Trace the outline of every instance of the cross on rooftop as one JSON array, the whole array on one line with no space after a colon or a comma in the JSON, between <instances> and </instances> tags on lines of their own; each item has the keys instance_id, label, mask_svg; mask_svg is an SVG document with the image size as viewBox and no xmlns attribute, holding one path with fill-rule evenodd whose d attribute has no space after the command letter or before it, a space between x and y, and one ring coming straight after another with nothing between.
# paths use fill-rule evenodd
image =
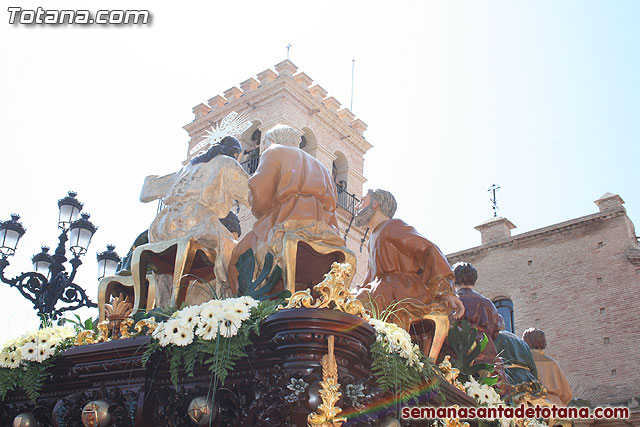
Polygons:
<instances>
[{"instance_id":1,"label":"cross on rooftop","mask_svg":"<svg viewBox=\"0 0 640 427\"><path fill-rule=\"evenodd\" d=\"M497 212L498 208L497 204L496 193L500 188L500 186L493 184L488 190L488 192L492 192L493 197L489 199L492 203L492 208L494 212L494 217L497 217Z\"/></svg>"}]
</instances>

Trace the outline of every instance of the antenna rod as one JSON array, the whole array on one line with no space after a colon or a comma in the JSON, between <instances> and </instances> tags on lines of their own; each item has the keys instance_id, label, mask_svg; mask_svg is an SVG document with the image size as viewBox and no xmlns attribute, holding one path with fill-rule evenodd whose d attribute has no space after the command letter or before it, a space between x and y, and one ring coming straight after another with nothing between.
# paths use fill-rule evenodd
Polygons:
<instances>
[{"instance_id":1,"label":"antenna rod","mask_svg":"<svg viewBox=\"0 0 640 427\"><path fill-rule=\"evenodd\" d=\"M353 58L352 61L352 81L351 96L351 100L350 109L353 113L353 102L354 84L354 74L355 62L355 58Z\"/></svg>"}]
</instances>

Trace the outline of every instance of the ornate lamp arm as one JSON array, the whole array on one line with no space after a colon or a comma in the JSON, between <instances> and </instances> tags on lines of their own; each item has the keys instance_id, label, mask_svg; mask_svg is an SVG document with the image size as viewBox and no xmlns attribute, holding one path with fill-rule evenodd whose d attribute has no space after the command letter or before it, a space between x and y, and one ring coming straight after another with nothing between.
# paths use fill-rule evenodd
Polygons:
<instances>
[{"instance_id":1,"label":"ornate lamp arm","mask_svg":"<svg viewBox=\"0 0 640 427\"><path fill-rule=\"evenodd\" d=\"M39 309L39 306L41 298L42 290L47 283L46 279L42 274L34 272L23 273L12 279L7 279L4 275L3 269L9 264L5 260L0 260L0 279L5 283L13 287L17 288L20 293L33 304L35 308Z\"/></svg>"},{"instance_id":2,"label":"ornate lamp arm","mask_svg":"<svg viewBox=\"0 0 640 427\"><path fill-rule=\"evenodd\" d=\"M72 265L72 270L70 275L68 279L68 282L73 282L74 279L78 268L82 263L80 259L77 256L73 258L68 262Z\"/></svg>"}]
</instances>

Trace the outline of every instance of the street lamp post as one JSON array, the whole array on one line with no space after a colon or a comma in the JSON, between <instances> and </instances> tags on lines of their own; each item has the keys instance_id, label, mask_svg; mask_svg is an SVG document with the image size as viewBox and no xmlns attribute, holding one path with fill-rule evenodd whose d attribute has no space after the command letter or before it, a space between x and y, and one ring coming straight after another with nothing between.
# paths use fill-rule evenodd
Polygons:
<instances>
[{"instance_id":1,"label":"street lamp post","mask_svg":"<svg viewBox=\"0 0 640 427\"><path fill-rule=\"evenodd\" d=\"M0 223L0 281L18 289L21 294L33 304L39 315L55 321L65 311L75 310L82 307L98 307L88 297L83 288L73 282L78 268L82 263L79 257L86 253L92 237L98 228L89 221L89 215L84 213L78 218L83 206L75 197L76 193L70 191L66 197L58 201L59 211L59 217L58 226L62 231L59 237L59 243L52 256L48 254L49 247L42 247L42 252L32 257L34 271L21 274L12 279L7 279L4 275L4 270L9 264L8 257L14 255L18 242L26 230L19 221L20 217L16 214L11 215L11 219ZM67 260L65 246L69 241L69 248L73 255L69 262L72 267L71 273L67 273L64 264ZM56 308L59 301L67 305Z\"/></svg>"}]
</instances>

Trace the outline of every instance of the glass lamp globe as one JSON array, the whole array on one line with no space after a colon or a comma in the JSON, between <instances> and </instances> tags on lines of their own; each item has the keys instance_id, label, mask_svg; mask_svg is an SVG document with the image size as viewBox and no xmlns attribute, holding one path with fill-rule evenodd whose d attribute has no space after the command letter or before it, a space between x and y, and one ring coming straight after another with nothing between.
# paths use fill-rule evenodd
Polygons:
<instances>
[{"instance_id":1,"label":"glass lamp globe","mask_svg":"<svg viewBox=\"0 0 640 427\"><path fill-rule=\"evenodd\" d=\"M98 268L98 278L99 280L105 277L114 275L116 271L117 266L121 259L114 250L116 246L109 244L107 246L107 250L103 252L97 254Z\"/></svg>"},{"instance_id":2,"label":"glass lamp globe","mask_svg":"<svg viewBox=\"0 0 640 427\"><path fill-rule=\"evenodd\" d=\"M59 212L59 219L58 224L59 228L64 230L68 230L71 224L78 219L78 216L84 205L78 201L75 197L77 193L69 191L67 196L62 199L58 200Z\"/></svg>"},{"instance_id":3,"label":"glass lamp globe","mask_svg":"<svg viewBox=\"0 0 640 427\"><path fill-rule=\"evenodd\" d=\"M98 228L90 222L89 219L90 215L86 213L82 213L81 218L71 223L69 230L69 237L70 249L76 257L78 257L86 253L92 237Z\"/></svg>"},{"instance_id":4,"label":"glass lamp globe","mask_svg":"<svg viewBox=\"0 0 640 427\"><path fill-rule=\"evenodd\" d=\"M36 272L41 274L47 276L49 272L49 268L53 261L53 258L48 253L50 247L43 246L41 252L33 256L32 259L33 267Z\"/></svg>"},{"instance_id":5,"label":"glass lamp globe","mask_svg":"<svg viewBox=\"0 0 640 427\"><path fill-rule=\"evenodd\" d=\"M0 221L0 252L5 259L8 256L12 256L15 252L18 242L26 230L18 220L20 219L20 215L12 214L11 216L11 220L5 221Z\"/></svg>"}]
</instances>

